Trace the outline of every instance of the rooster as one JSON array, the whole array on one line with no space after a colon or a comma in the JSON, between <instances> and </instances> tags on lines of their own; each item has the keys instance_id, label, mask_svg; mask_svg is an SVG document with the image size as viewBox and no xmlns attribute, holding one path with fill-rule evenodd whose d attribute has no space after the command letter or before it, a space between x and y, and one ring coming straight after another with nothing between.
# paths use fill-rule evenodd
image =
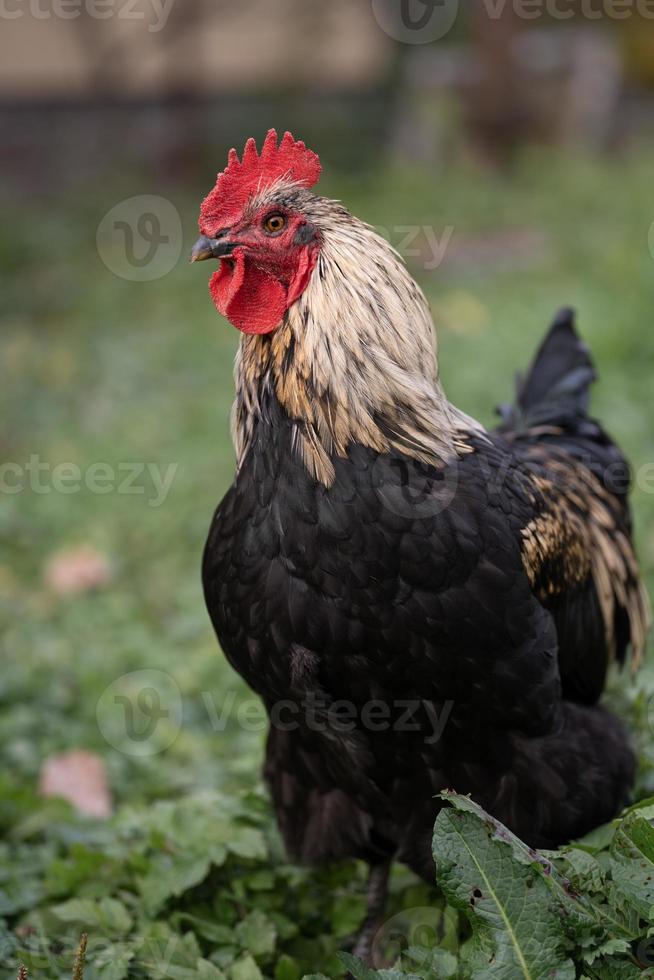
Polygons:
<instances>
[{"instance_id":1,"label":"rooster","mask_svg":"<svg viewBox=\"0 0 654 980\"><path fill-rule=\"evenodd\" d=\"M235 150L200 209L200 233L190 259L219 261L209 286L216 307L242 334L236 362L233 428L238 464L235 480L215 513L204 554L203 581L209 614L227 660L262 699L270 718L264 771L286 847L294 859L313 864L357 856L370 863L368 913L355 951L366 958L383 908L389 864L395 858L432 882L431 830L446 787L468 794L532 846L554 847L613 817L629 801L635 759L623 725L597 704L611 659L642 658L650 612L633 552L627 500L628 467L618 448L586 410L594 368L567 309L558 314L498 431L490 432L447 401L439 376L431 316L424 295L391 245L342 206L311 191L321 173L319 158L287 132L280 143L271 129L260 152L250 139L240 160Z\"/></svg>"}]
</instances>

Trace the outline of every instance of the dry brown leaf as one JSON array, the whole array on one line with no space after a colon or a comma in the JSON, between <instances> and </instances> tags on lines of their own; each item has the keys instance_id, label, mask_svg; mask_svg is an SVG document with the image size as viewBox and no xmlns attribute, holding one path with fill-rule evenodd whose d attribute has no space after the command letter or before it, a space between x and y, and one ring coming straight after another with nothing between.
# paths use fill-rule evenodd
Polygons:
<instances>
[{"instance_id":1,"label":"dry brown leaf","mask_svg":"<svg viewBox=\"0 0 654 980\"><path fill-rule=\"evenodd\" d=\"M39 792L45 797L59 797L65 799L81 813L92 817L105 818L111 815L112 804L105 765L100 757L86 750L74 750L47 758L42 767L39 782Z\"/></svg>"},{"instance_id":2,"label":"dry brown leaf","mask_svg":"<svg viewBox=\"0 0 654 980\"><path fill-rule=\"evenodd\" d=\"M57 595L70 596L86 592L106 585L111 580L111 566L107 557L91 546L85 545L63 550L52 555L45 565L44 578L47 585Z\"/></svg>"}]
</instances>

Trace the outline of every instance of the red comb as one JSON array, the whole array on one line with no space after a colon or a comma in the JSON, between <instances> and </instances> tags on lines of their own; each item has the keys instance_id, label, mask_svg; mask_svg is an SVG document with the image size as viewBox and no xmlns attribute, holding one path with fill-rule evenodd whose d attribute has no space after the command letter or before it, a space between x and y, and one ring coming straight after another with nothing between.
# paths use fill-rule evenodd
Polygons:
<instances>
[{"instance_id":1,"label":"red comb","mask_svg":"<svg viewBox=\"0 0 654 980\"><path fill-rule=\"evenodd\" d=\"M227 225L236 220L250 197L281 178L285 178L307 188L314 186L320 178L321 167L318 155L307 149L303 141L295 141L291 133L286 132L278 147L276 130L269 129L260 155L253 137L247 141L241 162L235 149L230 150L227 169L218 174L217 184L201 204L200 221L218 218Z\"/></svg>"}]
</instances>

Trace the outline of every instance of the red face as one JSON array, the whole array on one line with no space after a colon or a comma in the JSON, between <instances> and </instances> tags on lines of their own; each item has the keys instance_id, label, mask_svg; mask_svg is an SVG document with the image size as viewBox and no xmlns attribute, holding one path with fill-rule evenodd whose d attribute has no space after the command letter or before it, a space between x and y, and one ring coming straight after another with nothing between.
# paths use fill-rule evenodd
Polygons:
<instances>
[{"instance_id":1,"label":"red face","mask_svg":"<svg viewBox=\"0 0 654 980\"><path fill-rule=\"evenodd\" d=\"M216 257L221 264L210 280L210 292L218 311L240 330L249 334L268 333L278 326L287 310L305 290L318 257L319 239L317 229L303 215L271 204L246 219L239 219L229 227L221 227L209 217L200 223L201 236L191 254L191 261Z\"/></svg>"}]
</instances>

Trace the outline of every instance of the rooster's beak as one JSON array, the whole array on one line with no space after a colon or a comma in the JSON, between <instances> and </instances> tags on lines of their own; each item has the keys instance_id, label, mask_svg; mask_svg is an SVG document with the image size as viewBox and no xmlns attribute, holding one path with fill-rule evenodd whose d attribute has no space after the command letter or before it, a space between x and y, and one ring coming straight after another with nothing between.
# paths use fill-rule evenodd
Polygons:
<instances>
[{"instance_id":1,"label":"rooster's beak","mask_svg":"<svg viewBox=\"0 0 654 980\"><path fill-rule=\"evenodd\" d=\"M220 258L229 256L236 247L237 243L222 239L211 239L201 235L193 247L190 254L190 262L202 261L212 258Z\"/></svg>"}]
</instances>

